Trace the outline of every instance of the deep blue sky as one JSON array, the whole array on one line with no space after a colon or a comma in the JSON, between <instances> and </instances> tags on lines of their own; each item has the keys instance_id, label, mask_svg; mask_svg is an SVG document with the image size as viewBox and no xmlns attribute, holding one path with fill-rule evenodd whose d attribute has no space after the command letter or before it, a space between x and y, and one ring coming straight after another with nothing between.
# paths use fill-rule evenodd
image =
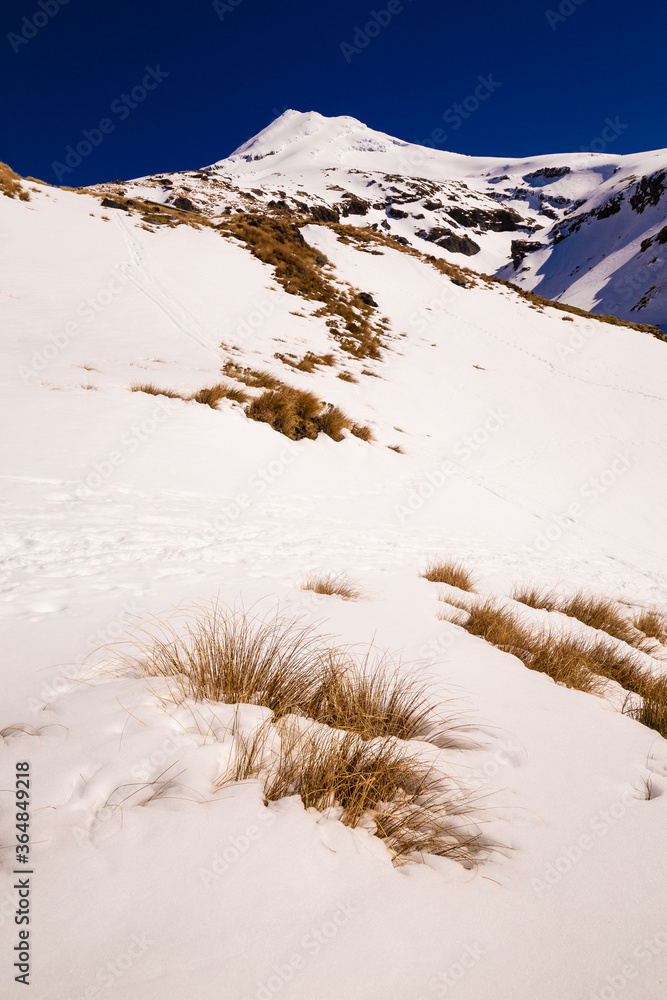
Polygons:
<instances>
[{"instance_id":1,"label":"deep blue sky","mask_svg":"<svg viewBox=\"0 0 667 1000\"><path fill-rule=\"evenodd\" d=\"M667 147L665 49L667 6L663 0L546 0L513 0L507 3L434 0L391 0L392 17L357 53L340 46L355 44L356 28L387 17L388 0L217 0L222 18L210 0L120 0L110 5L88 0L40 0L53 15L47 18L38 0L2 0L0 158L20 172L56 182L52 162L63 162L67 145L75 146L106 117L114 128L61 182L73 186L155 172L197 167L222 158L288 107L331 115L349 114L378 129L414 142L428 140L436 129L436 145L462 153L514 156L602 147L618 153ZM141 85L148 65L169 75L134 108L112 103ZM464 121L451 112L447 126L442 115L467 99L471 109L479 79L491 76L495 89Z\"/></svg>"}]
</instances>

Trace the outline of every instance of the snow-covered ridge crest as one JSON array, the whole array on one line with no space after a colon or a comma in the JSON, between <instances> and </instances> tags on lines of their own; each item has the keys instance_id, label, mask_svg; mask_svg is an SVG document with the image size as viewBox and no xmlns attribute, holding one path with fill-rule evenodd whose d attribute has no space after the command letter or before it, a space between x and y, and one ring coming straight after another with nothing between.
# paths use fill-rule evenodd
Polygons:
<instances>
[{"instance_id":1,"label":"snow-covered ridge crest","mask_svg":"<svg viewBox=\"0 0 667 1000\"><path fill-rule=\"evenodd\" d=\"M468 156L408 143L374 130L351 117L327 118L317 113L288 110L228 157L207 168L243 186L284 192L284 196L313 198L330 204L340 199L330 193L339 189L371 204L360 221L379 226L421 248L430 241L434 253L469 255L475 269L501 275L540 294L591 310L641 322L667 326L667 307L663 289L667 283L667 150L621 155L582 152L541 155L520 159ZM523 217L514 228L481 221L476 208L493 213L493 201ZM440 215L427 206L443 196L451 202ZM418 179L438 186L437 194L418 191ZM527 236L503 235L524 228ZM388 179L384 192L374 186ZM394 213L406 210L406 222Z\"/></svg>"}]
</instances>

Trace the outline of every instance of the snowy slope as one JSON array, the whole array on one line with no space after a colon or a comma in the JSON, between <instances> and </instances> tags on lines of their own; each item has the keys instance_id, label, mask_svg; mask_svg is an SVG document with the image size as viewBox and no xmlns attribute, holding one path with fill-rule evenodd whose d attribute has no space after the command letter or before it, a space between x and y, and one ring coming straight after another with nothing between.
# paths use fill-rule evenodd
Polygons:
<instances>
[{"instance_id":1,"label":"snowy slope","mask_svg":"<svg viewBox=\"0 0 667 1000\"><path fill-rule=\"evenodd\" d=\"M388 227L421 247L420 233L439 235L439 229L468 236L480 249L471 256L471 267L492 273L500 269L504 277L549 298L556 298L592 311L659 325L667 324L667 313L662 296L666 276L667 150L620 156L591 153L569 153L511 160L465 156L409 144L373 130L350 117L328 119L316 113L286 112L269 127L211 168L238 183L266 187L275 186L295 195L299 187L331 204L337 201L335 185L372 204L363 220ZM518 218L480 219L474 212L498 213L494 200L517 214ZM392 205L408 214L405 220L391 218ZM543 245L543 249L520 246L512 253L512 242ZM423 201L442 207L429 210ZM447 249L445 256L460 252Z\"/></svg>"},{"instance_id":2,"label":"snowy slope","mask_svg":"<svg viewBox=\"0 0 667 1000\"><path fill-rule=\"evenodd\" d=\"M287 293L272 267L211 225L158 225L136 211L102 206L99 196L26 184L29 202L0 196L3 426L13 428L3 439L3 781L12 785L15 761L29 759L33 778L33 986L34 998L288 1000L416 1000L452 994L467 1000L560 1000L621 992L629 1000L658 1000L664 995L667 961L664 877L656 860L667 817L667 743L618 711L618 691L607 699L566 689L438 616L437 588L418 576L430 554L461 558L476 571L482 594L507 595L516 582L590 587L640 606L667 607L662 499L666 476L664 344L645 332L535 305L501 284L451 278L405 246L341 241L335 229L314 217L300 233L324 259L332 282L369 292L390 323L379 358L357 358L345 352L313 302ZM486 839L502 846L472 870L440 857L397 869L380 840L287 799L266 808L257 784L216 785L233 754L238 733L252 733L264 710L171 701L166 685L124 671L113 642L148 616L196 601L213 601L297 616L347 643L370 643L426 667L441 698L453 696L475 736L472 747L441 752L440 764L464 787L484 797L479 819ZM349 144L340 141L340 120L287 142L295 123L287 116L270 162L242 159L271 147L270 134L209 170L129 182L118 197L166 202L184 196L216 224L230 208L290 198L326 208L341 203L344 169L346 190L360 197L369 171L406 170L406 148L383 136L381 149L364 148L364 128L345 118ZM228 361L268 371L339 406L373 431L375 441L288 440L225 399L217 410L192 401L127 391L136 380L188 393L221 380ZM438 180L434 156L431 179L444 203L498 210L498 203L462 179L497 167L443 154L460 172ZM349 603L299 590L299 580L309 569L348 571L366 598ZM13 948L14 877L3 851L0 920ZM306 373L275 357L332 352L335 363ZM511 231L480 235L490 259L510 239ZM347 225L387 218L386 209L340 217ZM412 240L412 223L399 217L389 230ZM4 815L1 844L13 844L13 816ZM476 261L437 247L436 256L476 266ZM2 996L23 995L7 975Z\"/></svg>"}]
</instances>

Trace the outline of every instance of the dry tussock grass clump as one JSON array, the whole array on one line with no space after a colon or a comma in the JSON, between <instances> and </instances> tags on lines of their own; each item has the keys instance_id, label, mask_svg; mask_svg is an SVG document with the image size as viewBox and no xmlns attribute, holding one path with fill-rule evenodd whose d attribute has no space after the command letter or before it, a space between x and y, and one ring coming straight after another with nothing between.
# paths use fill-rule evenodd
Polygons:
<instances>
[{"instance_id":1,"label":"dry tussock grass clump","mask_svg":"<svg viewBox=\"0 0 667 1000\"><path fill-rule=\"evenodd\" d=\"M270 424L274 429L295 440L306 438L316 438L320 429L315 422L324 404L311 392L297 390L284 386L277 389L267 390L249 404L246 414L252 419Z\"/></svg>"},{"instance_id":2,"label":"dry tussock grass clump","mask_svg":"<svg viewBox=\"0 0 667 1000\"><path fill-rule=\"evenodd\" d=\"M439 714L427 684L415 675L398 676L397 665L370 650L361 661L344 648L334 645L297 619L256 618L216 606L196 609L184 625L158 622L143 631L139 651L127 659L146 674L174 679L179 696L231 704L256 704L270 709L277 718L287 714L298 714L335 727L347 729L369 739L383 736L420 740L441 748L469 746L459 718Z\"/></svg>"},{"instance_id":3,"label":"dry tussock grass clump","mask_svg":"<svg viewBox=\"0 0 667 1000\"><path fill-rule=\"evenodd\" d=\"M179 393L174 390L157 387L153 383L141 382L139 383L135 383L130 386L130 390L134 392L141 392L152 395L159 396L161 395L170 398L176 398L184 400L188 398Z\"/></svg>"},{"instance_id":4,"label":"dry tussock grass clump","mask_svg":"<svg viewBox=\"0 0 667 1000\"><path fill-rule=\"evenodd\" d=\"M21 201L26 201L30 200L30 193L22 188L20 183L21 177L5 163L0 163L0 190L4 196L12 198L18 197Z\"/></svg>"},{"instance_id":5,"label":"dry tussock grass clump","mask_svg":"<svg viewBox=\"0 0 667 1000\"><path fill-rule=\"evenodd\" d=\"M351 428L351 421L341 410L330 404L326 405L312 393L286 386L275 389L267 390L249 404L246 410L246 415L252 419L268 423L276 430L294 440L299 440L304 438L315 439L321 431L336 441L343 440L343 431Z\"/></svg>"},{"instance_id":6,"label":"dry tussock grass clump","mask_svg":"<svg viewBox=\"0 0 667 1000\"><path fill-rule=\"evenodd\" d=\"M355 733L335 731L322 727L311 727L304 732L303 726L284 719L277 727L268 727L249 741L242 741L239 758L231 778L238 781L238 775L263 779L265 801L274 801L297 794L305 806L319 811L336 810L338 819L352 828L362 825L384 840L397 865L425 853L453 858L472 865L481 846L477 831L470 832L470 820L465 817L471 806L462 800L460 793L452 792L441 773L411 754L394 739L388 738L366 742ZM266 741L274 728L278 728L279 750L267 763Z\"/></svg>"},{"instance_id":7,"label":"dry tussock grass clump","mask_svg":"<svg viewBox=\"0 0 667 1000\"><path fill-rule=\"evenodd\" d=\"M352 422L342 410L332 404L328 404L318 418L320 430L335 441L342 441L344 436L343 432L352 428Z\"/></svg>"},{"instance_id":8,"label":"dry tussock grass clump","mask_svg":"<svg viewBox=\"0 0 667 1000\"><path fill-rule=\"evenodd\" d=\"M655 609L646 609L638 613L634 620L635 627L647 637L655 639L658 643L667 644L667 617Z\"/></svg>"},{"instance_id":9,"label":"dry tussock grass clump","mask_svg":"<svg viewBox=\"0 0 667 1000\"><path fill-rule=\"evenodd\" d=\"M421 576L431 582L446 584L462 590L474 591L474 580L471 574L460 561L447 561L443 559L436 558L430 560Z\"/></svg>"},{"instance_id":10,"label":"dry tussock grass clump","mask_svg":"<svg viewBox=\"0 0 667 1000\"><path fill-rule=\"evenodd\" d=\"M640 697L641 701L626 699L623 712L667 738L667 679L660 677L656 678L636 653L617 645L612 639L621 639L608 630L619 625L608 613L603 601L585 599L569 605L585 615L592 607L597 613L588 615L590 622L607 623L607 630L600 623L592 626L608 632L610 638L591 635L563 637L537 625L526 625L510 607L499 607L490 600L474 606L461 624L471 634L479 636L500 649L518 657L531 669L546 673L558 683L580 690L599 694L603 692L606 680L614 681L627 691ZM608 602L612 612L616 613L616 606ZM625 625L625 619L621 616L620 622Z\"/></svg>"},{"instance_id":11,"label":"dry tussock grass clump","mask_svg":"<svg viewBox=\"0 0 667 1000\"><path fill-rule=\"evenodd\" d=\"M557 595L545 589L533 586L516 587L512 595L512 599L519 602L536 609L543 609L549 611L556 610L558 602Z\"/></svg>"},{"instance_id":12,"label":"dry tussock grass clump","mask_svg":"<svg viewBox=\"0 0 667 1000\"><path fill-rule=\"evenodd\" d=\"M135 383L130 387L131 391L142 392L153 395L160 395L185 401L192 401L209 406L215 409L223 398L234 402L243 403L247 402L248 396L243 390L221 384L217 384L209 387L203 388L195 393L187 395L168 389L158 387L151 383Z\"/></svg>"},{"instance_id":13,"label":"dry tussock grass clump","mask_svg":"<svg viewBox=\"0 0 667 1000\"><path fill-rule=\"evenodd\" d=\"M590 627L603 631L615 638L639 649L648 652L654 645L647 641L645 635L639 634L628 614L624 611L614 601L580 592L565 601L557 602L553 610L558 611L582 622Z\"/></svg>"},{"instance_id":14,"label":"dry tussock grass clump","mask_svg":"<svg viewBox=\"0 0 667 1000\"><path fill-rule=\"evenodd\" d=\"M354 424L350 427L351 434L366 442L370 442L374 441L374 436L371 428L366 425Z\"/></svg>"},{"instance_id":15,"label":"dry tussock grass clump","mask_svg":"<svg viewBox=\"0 0 667 1000\"><path fill-rule=\"evenodd\" d=\"M146 673L174 679L184 697L235 704L242 703L266 706L277 716L303 710L315 694L319 664L323 662L327 651L326 643L309 627L276 617L264 620L215 606L196 609L195 617L180 628L167 622L147 631L141 662Z\"/></svg>"},{"instance_id":16,"label":"dry tussock grass clump","mask_svg":"<svg viewBox=\"0 0 667 1000\"><path fill-rule=\"evenodd\" d=\"M457 722L436 716L426 687L413 677L399 678L389 661L370 664L370 656L359 662L295 620L255 618L216 607L196 610L196 616L180 628L168 621L146 631L141 655L131 661L148 674L170 678L176 684L175 696L267 706L274 714L251 735L237 735L238 751L231 766L217 781L218 786L252 778L262 780L266 802L298 794L307 808L336 811L334 816L351 827L362 825L384 840L397 864L423 853L442 855L471 865L482 845L477 828L471 828L472 803L431 764L421 761L405 740L425 740L436 746L462 746Z\"/></svg>"},{"instance_id":17,"label":"dry tussock grass clump","mask_svg":"<svg viewBox=\"0 0 667 1000\"><path fill-rule=\"evenodd\" d=\"M532 669L546 673L558 683L585 691L600 691L603 686L602 678L613 680L629 691L641 694L646 688L648 675L634 654L625 651L605 638L584 636L562 637L549 631L526 625L512 609L498 606L490 599L472 608L464 626L469 633L480 636L497 647L517 655Z\"/></svg>"},{"instance_id":18,"label":"dry tussock grass clump","mask_svg":"<svg viewBox=\"0 0 667 1000\"><path fill-rule=\"evenodd\" d=\"M656 645L648 639L651 634L639 626L619 604L609 599L580 592L568 598L561 598L552 592L536 587L516 589L513 594L513 599L536 609L559 612L575 619L592 628L599 630L644 652L651 653ZM649 628L657 626L654 617L647 617L644 622Z\"/></svg>"},{"instance_id":19,"label":"dry tussock grass clump","mask_svg":"<svg viewBox=\"0 0 667 1000\"><path fill-rule=\"evenodd\" d=\"M370 652L359 661L347 653L333 650L327 656L313 697L307 708L307 715L317 721L338 729L354 732L366 740L387 736L430 743L441 748L461 748L471 745L465 736L465 728L454 715L442 716L436 712L429 684L417 675L398 676L396 663L382 657L371 662Z\"/></svg>"},{"instance_id":20,"label":"dry tussock grass clump","mask_svg":"<svg viewBox=\"0 0 667 1000\"><path fill-rule=\"evenodd\" d=\"M640 705L632 704L628 700L624 709L625 713L649 728L654 730L667 740L667 680L663 677L647 682Z\"/></svg>"},{"instance_id":21,"label":"dry tussock grass clump","mask_svg":"<svg viewBox=\"0 0 667 1000\"><path fill-rule=\"evenodd\" d=\"M220 401L225 399L242 404L248 402L248 395L243 390L225 385L221 384L216 384L212 386L203 388L189 397L189 398L198 403L203 404L215 409Z\"/></svg>"},{"instance_id":22,"label":"dry tussock grass clump","mask_svg":"<svg viewBox=\"0 0 667 1000\"><path fill-rule=\"evenodd\" d=\"M230 360L225 363L222 370L224 374L239 381L252 388L276 389L285 384L265 370L255 370L243 367Z\"/></svg>"},{"instance_id":23,"label":"dry tussock grass clump","mask_svg":"<svg viewBox=\"0 0 667 1000\"><path fill-rule=\"evenodd\" d=\"M323 573L311 573L299 584L299 590L310 591L323 595L341 597L346 600L358 600L364 597L363 592L343 574Z\"/></svg>"},{"instance_id":24,"label":"dry tussock grass clump","mask_svg":"<svg viewBox=\"0 0 667 1000\"><path fill-rule=\"evenodd\" d=\"M301 360L293 359L288 355L279 353L275 354L276 358L296 370L307 373L311 373L317 366L326 366L330 367L335 365L335 359L333 354L317 355L312 352L308 351Z\"/></svg>"}]
</instances>

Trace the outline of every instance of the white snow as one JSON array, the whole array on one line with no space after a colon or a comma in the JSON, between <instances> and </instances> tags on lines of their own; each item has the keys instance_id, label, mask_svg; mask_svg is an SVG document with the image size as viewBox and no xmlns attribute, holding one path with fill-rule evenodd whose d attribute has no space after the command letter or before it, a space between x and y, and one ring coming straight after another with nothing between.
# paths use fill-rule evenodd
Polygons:
<instances>
[{"instance_id":1,"label":"white snow","mask_svg":"<svg viewBox=\"0 0 667 1000\"><path fill-rule=\"evenodd\" d=\"M32 993L35 1000L184 1000L334 1000L414 1000L449 995L466 1000L556 1000L624 995L625 1000L659 1000L665 993L667 914L661 849L667 817L667 743L620 712L614 691L608 700L568 689L438 617L438 588L418 576L431 554L462 558L478 577L480 593L507 597L516 582L586 588L642 606L667 607L663 504L666 481L664 344L641 332L547 309L542 313L501 285L459 288L426 263L389 248L374 256L338 242L330 228L309 224L302 234L331 261L336 277L372 294L392 328L381 361L357 361L341 353L312 304L284 293L270 267L210 229L142 230L138 216L101 208L97 197L43 187L26 203L0 196L2 349L3 687L3 788L13 786L14 762L29 759L32 777ZM296 616L347 643L371 643L427 670L442 698L452 697L476 734L472 749L440 753L444 770L483 798L482 831L504 849L484 857L476 871L433 856L397 870L380 840L288 799L265 807L257 783L218 787L240 732L250 732L267 713L256 707L171 703L166 685L122 671L114 643L148 617L211 601ZM375 132L371 149L359 122L288 114L215 168L267 190L289 183L324 197L330 165L413 175L410 148ZM189 392L215 382L229 357L313 390L373 429L376 441L290 441L225 401L218 409L127 390L137 380ZM563 177L554 188L572 198L608 185L586 154L501 163L430 152L419 176L468 178L569 163L582 165L573 189ZM5 996L23 995L8 973L14 939L13 813L4 811L0 920L3 924ZM312 569L348 572L368 597L351 603L298 590L303 574ZM274 354L333 351L340 367L291 373ZM270 152L276 155L248 164L240 156ZM342 368L355 373L356 385L335 377Z\"/></svg>"}]
</instances>

